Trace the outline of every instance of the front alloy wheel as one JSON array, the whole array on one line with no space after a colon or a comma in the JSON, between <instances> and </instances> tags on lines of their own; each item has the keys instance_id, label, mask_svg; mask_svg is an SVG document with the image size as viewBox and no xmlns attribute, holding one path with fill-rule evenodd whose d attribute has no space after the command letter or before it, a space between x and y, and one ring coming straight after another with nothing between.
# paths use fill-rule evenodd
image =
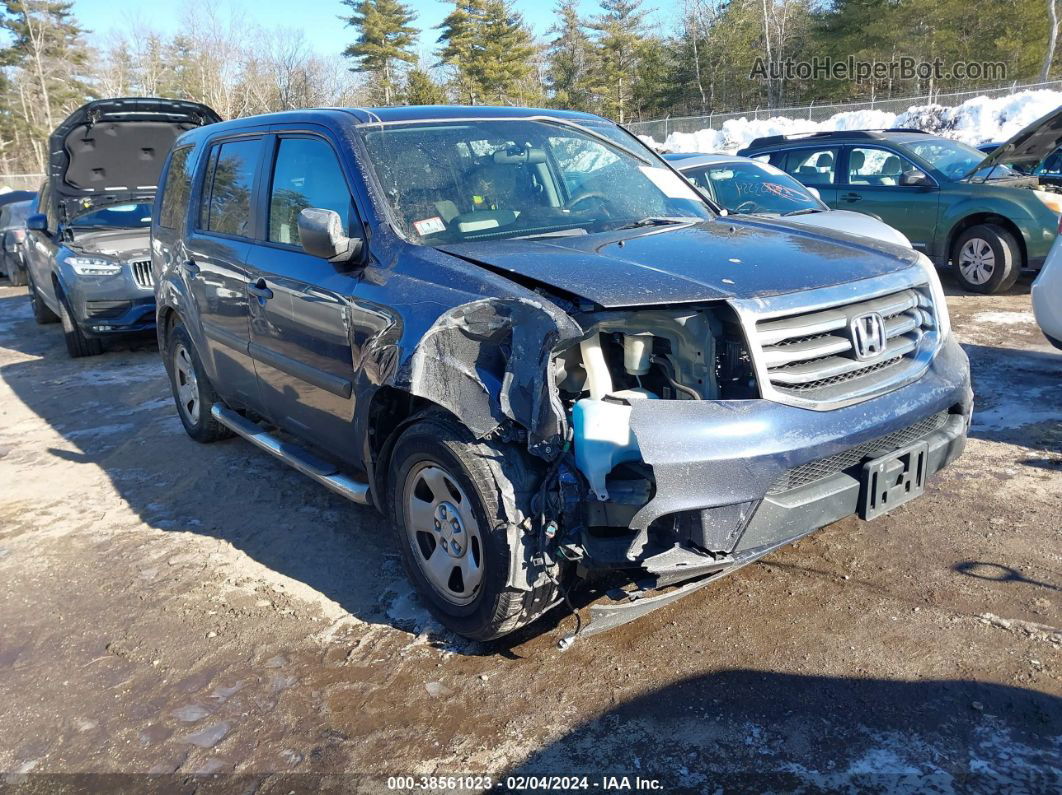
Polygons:
<instances>
[{"instance_id":1,"label":"front alloy wheel","mask_svg":"<svg viewBox=\"0 0 1062 795\"><path fill-rule=\"evenodd\" d=\"M528 477L524 450L488 440L478 440L454 418L431 412L414 419L398 437L388 458L386 501L394 537L407 574L429 609L448 629L471 639L489 640L506 634L533 620L557 600L557 579L530 574L514 569L514 563L529 558L531 536L504 521L498 495L516 493L514 482L524 483Z\"/></svg>"},{"instance_id":2,"label":"front alloy wheel","mask_svg":"<svg viewBox=\"0 0 1062 795\"><path fill-rule=\"evenodd\" d=\"M404 496L406 511L405 527L413 558L425 578L442 598L455 605L466 605L475 598L483 578L483 547L478 525L469 500L454 477L438 464L423 461L413 467L406 477Z\"/></svg>"},{"instance_id":3,"label":"front alloy wheel","mask_svg":"<svg viewBox=\"0 0 1062 795\"><path fill-rule=\"evenodd\" d=\"M994 272L996 264L994 252L988 242L981 238L975 237L966 241L960 250L958 260L958 267L965 280L975 285L982 285L988 282Z\"/></svg>"},{"instance_id":4,"label":"front alloy wheel","mask_svg":"<svg viewBox=\"0 0 1062 795\"><path fill-rule=\"evenodd\" d=\"M1022 265L1022 252L1017 240L1011 232L997 224L977 224L964 231L955 242L952 255L957 280L968 291L986 294L994 294L1010 288L1018 278Z\"/></svg>"}]
</instances>

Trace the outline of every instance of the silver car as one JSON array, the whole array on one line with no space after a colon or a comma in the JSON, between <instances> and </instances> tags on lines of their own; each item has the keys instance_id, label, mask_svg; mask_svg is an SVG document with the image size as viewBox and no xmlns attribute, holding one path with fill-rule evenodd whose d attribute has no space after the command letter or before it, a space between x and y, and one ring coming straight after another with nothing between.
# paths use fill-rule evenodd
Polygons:
<instances>
[{"instance_id":1,"label":"silver car","mask_svg":"<svg viewBox=\"0 0 1062 795\"><path fill-rule=\"evenodd\" d=\"M219 116L202 104L168 99L122 98L93 101L74 112L51 134L49 175L41 191L36 213L26 220L28 235L25 251L33 312L38 323L62 322L68 352L72 358L100 354L106 337L153 332L155 327L155 300L150 251L150 229L154 200L163 163L175 138L188 129L219 121Z\"/></svg>"},{"instance_id":2,"label":"silver car","mask_svg":"<svg viewBox=\"0 0 1062 795\"><path fill-rule=\"evenodd\" d=\"M664 158L674 167L730 214L780 217L793 224L837 231L870 238L911 248L910 241L905 235L878 219L863 213L831 209L806 186L776 167L750 158L723 154L665 154Z\"/></svg>"}]
</instances>

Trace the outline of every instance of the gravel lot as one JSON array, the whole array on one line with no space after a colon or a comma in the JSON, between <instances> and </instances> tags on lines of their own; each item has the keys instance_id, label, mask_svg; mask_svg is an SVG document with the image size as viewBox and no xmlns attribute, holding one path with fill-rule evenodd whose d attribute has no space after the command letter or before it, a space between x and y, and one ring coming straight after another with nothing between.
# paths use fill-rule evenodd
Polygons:
<instances>
[{"instance_id":1,"label":"gravel lot","mask_svg":"<svg viewBox=\"0 0 1062 795\"><path fill-rule=\"evenodd\" d=\"M8 784L39 791L79 781L40 774L180 774L112 781L248 789L284 792L321 783L299 774L333 774L332 788L381 791L392 774L586 775L590 789L607 789L606 774L656 780L665 791L867 788L1060 791L1062 779L1062 358L1036 330L1025 281L1005 297L966 297L949 288L954 326L973 363L978 409L965 457L932 481L924 498L870 524L847 519L637 622L556 650L572 619L559 610L501 645L470 644L440 630L410 593L381 517L349 504L238 440L201 447L186 437L176 415L157 350L120 347L92 360L68 360L58 326L35 326L23 288L0 287L0 764Z\"/></svg>"}]
</instances>

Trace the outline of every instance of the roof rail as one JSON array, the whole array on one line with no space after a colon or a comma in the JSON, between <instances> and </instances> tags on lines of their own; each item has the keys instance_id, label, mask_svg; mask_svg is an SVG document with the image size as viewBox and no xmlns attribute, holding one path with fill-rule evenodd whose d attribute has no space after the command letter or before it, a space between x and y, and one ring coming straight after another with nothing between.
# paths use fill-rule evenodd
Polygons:
<instances>
[{"instance_id":1,"label":"roof rail","mask_svg":"<svg viewBox=\"0 0 1062 795\"><path fill-rule=\"evenodd\" d=\"M767 136L754 139L746 148L750 149L765 146L788 142L794 140L808 140L837 138L862 139L879 139L883 137L881 133L914 133L931 135L930 132L913 128L895 127L897 128L887 128L852 130L837 130Z\"/></svg>"}]
</instances>

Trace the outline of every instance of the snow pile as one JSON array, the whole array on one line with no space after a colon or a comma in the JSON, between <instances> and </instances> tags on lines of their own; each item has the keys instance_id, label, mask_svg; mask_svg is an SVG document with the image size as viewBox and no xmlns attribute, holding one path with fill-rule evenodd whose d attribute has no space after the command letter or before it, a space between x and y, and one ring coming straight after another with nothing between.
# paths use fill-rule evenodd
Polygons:
<instances>
[{"instance_id":1,"label":"snow pile","mask_svg":"<svg viewBox=\"0 0 1062 795\"><path fill-rule=\"evenodd\" d=\"M863 110L838 113L822 122L782 117L763 119L738 118L724 121L720 129L705 129L690 133L672 132L664 143L660 143L647 136L641 136L651 146L673 152L732 153L746 146L755 138L772 135L786 135L824 131L908 127L924 130L975 145L1006 140L1037 119L1062 105L1062 91L1033 90L995 98L977 96L953 108L936 105L914 106L899 114L876 110Z\"/></svg>"}]
</instances>

